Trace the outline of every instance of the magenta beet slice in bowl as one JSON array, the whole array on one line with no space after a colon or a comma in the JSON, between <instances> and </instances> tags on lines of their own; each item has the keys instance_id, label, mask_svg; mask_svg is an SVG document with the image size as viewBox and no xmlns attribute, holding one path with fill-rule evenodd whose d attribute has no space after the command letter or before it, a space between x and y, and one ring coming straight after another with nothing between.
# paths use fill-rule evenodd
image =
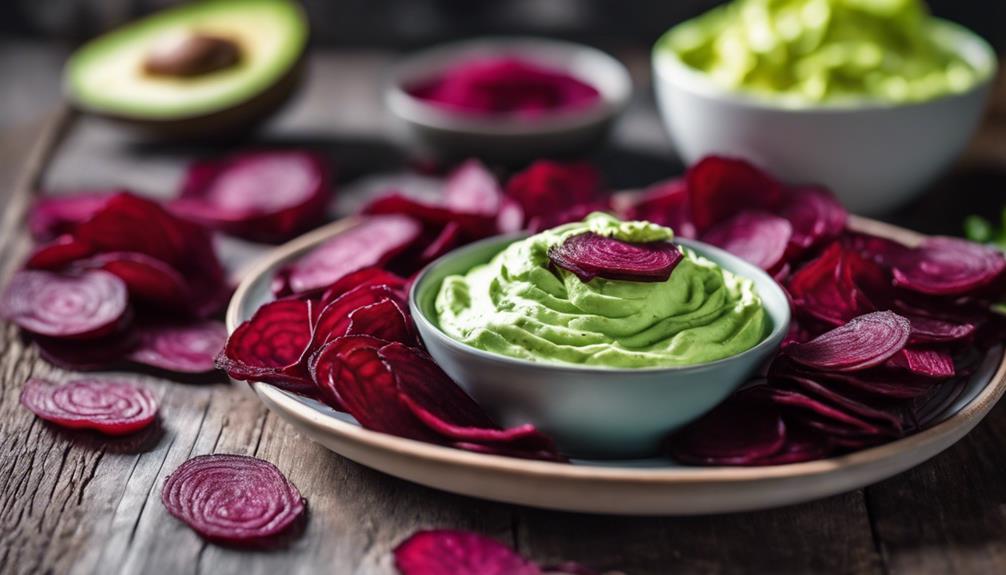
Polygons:
<instances>
[{"instance_id":1,"label":"magenta beet slice in bowl","mask_svg":"<svg viewBox=\"0 0 1006 575\"><path fill-rule=\"evenodd\" d=\"M303 151L260 151L244 153L220 160L199 162L190 167L179 197L171 203L172 211L181 216L228 233L255 240L268 241L283 241L322 219L330 191L327 165L318 155Z\"/></svg>"},{"instance_id":2,"label":"magenta beet slice in bowl","mask_svg":"<svg viewBox=\"0 0 1006 575\"><path fill-rule=\"evenodd\" d=\"M273 464L257 458L239 455L214 454L194 457L181 464L165 481L161 494L162 503L169 512L206 539L220 543L251 546L268 546L274 543L304 515L306 504L298 489Z\"/></svg>"},{"instance_id":3,"label":"magenta beet slice in bowl","mask_svg":"<svg viewBox=\"0 0 1006 575\"><path fill-rule=\"evenodd\" d=\"M422 227L415 219L400 215L369 216L353 227L327 241L281 272L289 292L299 294L321 290L345 276L366 267L381 265L410 246L421 235Z\"/></svg>"},{"instance_id":4,"label":"magenta beet slice in bowl","mask_svg":"<svg viewBox=\"0 0 1006 575\"><path fill-rule=\"evenodd\" d=\"M803 366L822 371L855 371L882 364L904 348L911 334L911 323L906 319L890 311L881 311L858 316L847 323L823 334L808 342L790 345L783 351L789 358Z\"/></svg>"},{"instance_id":5,"label":"magenta beet slice in bowl","mask_svg":"<svg viewBox=\"0 0 1006 575\"><path fill-rule=\"evenodd\" d=\"M205 373L215 370L214 361L226 344L227 338L227 328L219 321L206 320L182 324L164 324L148 325L137 328L136 345L127 356L130 360L137 363L177 373Z\"/></svg>"},{"instance_id":6,"label":"magenta beet slice in bowl","mask_svg":"<svg viewBox=\"0 0 1006 575\"><path fill-rule=\"evenodd\" d=\"M6 318L31 333L57 338L76 339L89 339L103 336L115 331L127 316L129 311L126 285L116 276L104 271L94 270L72 275L57 274L44 271L25 270L17 272L12 278L0 301L0 310Z\"/></svg>"},{"instance_id":7,"label":"magenta beet slice in bowl","mask_svg":"<svg viewBox=\"0 0 1006 575\"><path fill-rule=\"evenodd\" d=\"M788 220L765 212L752 210L740 213L715 225L703 234L702 240L725 250L765 270L772 270L782 264L793 233L793 228Z\"/></svg>"},{"instance_id":8,"label":"magenta beet slice in bowl","mask_svg":"<svg viewBox=\"0 0 1006 575\"><path fill-rule=\"evenodd\" d=\"M418 531L394 549L395 566L402 575L542 575L539 566L523 557L508 547L488 537L476 533L448 530Z\"/></svg>"},{"instance_id":9,"label":"magenta beet slice in bowl","mask_svg":"<svg viewBox=\"0 0 1006 575\"><path fill-rule=\"evenodd\" d=\"M95 378L81 379L59 385L33 377L25 383L20 398L21 404L42 419L63 427L75 429L91 429L107 435L123 435L137 431L150 425L156 418L158 407L153 393L144 387L123 381Z\"/></svg>"},{"instance_id":10,"label":"magenta beet slice in bowl","mask_svg":"<svg viewBox=\"0 0 1006 575\"><path fill-rule=\"evenodd\" d=\"M683 258L683 254L677 246L670 242L631 243L588 232L567 238L563 243L549 249L548 255L553 265L575 274L582 282L587 282L596 277L618 280L645 282L661 282L667 280L674 269Z\"/></svg>"}]
</instances>

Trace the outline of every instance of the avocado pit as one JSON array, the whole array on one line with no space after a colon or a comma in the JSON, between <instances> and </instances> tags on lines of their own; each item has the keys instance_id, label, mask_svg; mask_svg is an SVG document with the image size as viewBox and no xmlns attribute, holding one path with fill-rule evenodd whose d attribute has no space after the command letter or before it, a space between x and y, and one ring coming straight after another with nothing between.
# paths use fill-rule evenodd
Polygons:
<instances>
[{"instance_id":1,"label":"avocado pit","mask_svg":"<svg viewBox=\"0 0 1006 575\"><path fill-rule=\"evenodd\" d=\"M190 77L201 76L236 66L241 60L241 48L235 41L224 37L191 30L173 35L158 43L148 52L144 61L144 69L149 75L175 77Z\"/></svg>"}]
</instances>

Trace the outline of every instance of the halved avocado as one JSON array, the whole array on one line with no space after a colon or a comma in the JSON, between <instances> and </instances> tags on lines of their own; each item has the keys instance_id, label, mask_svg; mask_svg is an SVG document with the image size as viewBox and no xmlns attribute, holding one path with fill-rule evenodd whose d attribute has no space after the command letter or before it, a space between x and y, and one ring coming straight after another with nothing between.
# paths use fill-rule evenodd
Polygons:
<instances>
[{"instance_id":1,"label":"halved avocado","mask_svg":"<svg viewBox=\"0 0 1006 575\"><path fill-rule=\"evenodd\" d=\"M217 135L245 130L275 110L292 94L298 79L309 34L307 20L300 5L292 0L205 0L159 12L94 39L75 52L64 69L65 92L75 107L84 111L128 123L157 136L174 138Z\"/></svg>"}]
</instances>

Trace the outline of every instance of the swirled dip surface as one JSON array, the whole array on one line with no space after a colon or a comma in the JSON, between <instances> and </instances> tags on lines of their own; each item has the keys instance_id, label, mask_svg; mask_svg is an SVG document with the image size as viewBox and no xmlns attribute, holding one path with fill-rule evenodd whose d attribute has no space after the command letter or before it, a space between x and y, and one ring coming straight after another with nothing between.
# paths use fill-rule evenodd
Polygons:
<instances>
[{"instance_id":1,"label":"swirled dip surface","mask_svg":"<svg viewBox=\"0 0 1006 575\"><path fill-rule=\"evenodd\" d=\"M946 94L966 91L992 71L975 69L940 37L940 26L947 27L931 17L922 0L736 0L673 28L658 43L658 50L671 50L687 65L703 72L724 87L778 97L796 103L814 103L861 99L895 103L929 100Z\"/></svg>"},{"instance_id":2,"label":"swirled dip surface","mask_svg":"<svg viewBox=\"0 0 1006 575\"><path fill-rule=\"evenodd\" d=\"M757 345L769 331L769 321L752 282L729 272L685 248L684 257L665 282L637 282L597 278L585 283L571 273L549 267L548 249L571 236L589 231L629 242L671 241L672 230L646 222L622 222L606 214L594 213L581 222L564 225L511 244L487 264L476 266L464 275L447 276L440 287L435 304L439 326L448 336L482 350L527 360L615 367L649 367L690 365L729 357Z\"/></svg>"}]
</instances>

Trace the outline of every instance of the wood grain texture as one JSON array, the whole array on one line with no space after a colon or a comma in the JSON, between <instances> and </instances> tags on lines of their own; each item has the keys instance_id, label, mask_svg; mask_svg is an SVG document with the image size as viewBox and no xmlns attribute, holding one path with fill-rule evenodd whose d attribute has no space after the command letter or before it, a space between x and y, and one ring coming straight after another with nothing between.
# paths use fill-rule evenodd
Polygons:
<instances>
[{"instance_id":1,"label":"wood grain texture","mask_svg":"<svg viewBox=\"0 0 1006 575\"><path fill-rule=\"evenodd\" d=\"M473 529L492 535L541 561L572 560L632 574L694 573L825 573L1006 572L1006 465L1001 460L1006 436L1006 409L1000 407L966 440L928 464L876 486L816 502L764 512L687 519L608 517L557 513L475 500L413 485L361 467L306 440L268 412L244 386L223 383L196 385L142 377L162 398L161 426L138 437L116 440L62 432L37 420L17 405L20 384L32 374L64 379L70 374L48 367L9 325L0 328L0 573L206 573L210 574L393 573L389 550L416 529L437 527ZM207 544L165 512L159 501L162 479L189 456L217 452L253 454L275 463L309 499L309 519L303 532L286 547L269 553L240 551ZM303 95L260 138L258 143L315 145L339 160L340 181L402 162L396 133L381 111L377 93L387 54L320 54L311 63L312 79ZM28 249L21 214L39 177L44 188L64 191L86 185L127 184L149 195L170 195L185 163L194 155L222 151L215 147L181 148L137 143L112 128L85 120L75 123L58 151L52 144L53 124L35 135L44 139L33 159L21 164L23 179L8 201L0 237L0 266L7 274ZM680 168L667 160L668 146L656 129L655 113L643 98L629 113L615 134L618 147L597 158L618 187L674 174ZM228 264L238 267L263 249L251 243L225 242Z\"/></svg>"}]
</instances>

